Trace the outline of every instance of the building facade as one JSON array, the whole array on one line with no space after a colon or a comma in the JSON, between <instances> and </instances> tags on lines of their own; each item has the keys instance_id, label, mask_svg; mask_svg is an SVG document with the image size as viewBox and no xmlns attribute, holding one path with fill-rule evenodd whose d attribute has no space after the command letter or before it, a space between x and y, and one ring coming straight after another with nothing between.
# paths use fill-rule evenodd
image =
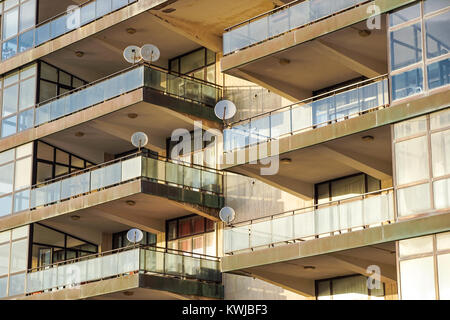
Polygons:
<instances>
[{"instance_id":1,"label":"building facade","mask_svg":"<svg viewBox=\"0 0 450 320\"><path fill-rule=\"evenodd\" d=\"M366 299L371 300L450 299L450 35L450 3L445 0L232 0L92 0L84 2L68 0L5 0L0 2L0 299L44 300L49 299L278 299L323 300ZM161 53L155 60L139 57L131 64L124 59L124 48L154 44ZM215 105L224 100L232 101L237 111L221 114ZM131 136L142 131L148 138L145 145L133 146ZM126 234L133 227L142 231L142 240L134 244ZM225 207L233 208L234 216L224 223L219 211Z\"/></svg>"}]
</instances>

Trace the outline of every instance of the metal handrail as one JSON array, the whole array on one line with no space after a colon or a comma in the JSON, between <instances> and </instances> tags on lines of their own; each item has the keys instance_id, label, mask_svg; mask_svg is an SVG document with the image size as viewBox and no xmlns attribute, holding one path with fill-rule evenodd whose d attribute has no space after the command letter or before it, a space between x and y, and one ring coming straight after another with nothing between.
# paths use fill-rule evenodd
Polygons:
<instances>
[{"instance_id":1,"label":"metal handrail","mask_svg":"<svg viewBox=\"0 0 450 320\"><path fill-rule=\"evenodd\" d=\"M359 199L364 199L371 195L387 193L395 189L392 187L366 193L338 200L334 200L319 204L312 205L297 209L287 211L264 217L242 221L230 226L230 228L239 227L267 220L271 220L279 216L285 215L289 213L293 213L291 214L295 216L297 211L304 211L310 209L317 209L321 207L329 207L334 204L338 205L342 203L353 202Z\"/></svg>"},{"instance_id":2,"label":"metal handrail","mask_svg":"<svg viewBox=\"0 0 450 320\"><path fill-rule=\"evenodd\" d=\"M279 11L282 11L289 7L295 6L296 5L301 2L309 1L311 0L296 0L273 9L265 12L256 16L243 21L237 24L231 26L224 29L225 33L233 30L240 26L244 25L245 24L249 24L256 20L257 20L264 16L268 16L273 14ZM333 15L357 6L359 6L364 3L372 1L373 0L368 0L363 2L362 2L350 7L323 17L322 19ZM297 27L298 28L302 26Z\"/></svg>"},{"instance_id":3,"label":"metal handrail","mask_svg":"<svg viewBox=\"0 0 450 320\"><path fill-rule=\"evenodd\" d=\"M378 82L380 80L388 79L388 74L385 74L369 79L364 80L357 83L352 84L342 87L311 97L298 101L289 105L285 106L250 117L230 123L229 126L233 127L234 126L240 123L250 121L257 118L263 117L267 115L271 115L272 113L276 113L282 110L288 109L301 104L306 104L311 101L318 100L319 98L323 98L334 95L338 93L344 92L351 88L355 89L360 87L366 84Z\"/></svg>"},{"instance_id":4,"label":"metal handrail","mask_svg":"<svg viewBox=\"0 0 450 320\"><path fill-rule=\"evenodd\" d=\"M244 24L250 23L264 16L273 14L273 13L284 10L285 8L293 6L301 2L310 1L308 0L296 0L291 2L275 8L248 19L224 29L225 32L228 32Z\"/></svg>"},{"instance_id":5,"label":"metal handrail","mask_svg":"<svg viewBox=\"0 0 450 320\"><path fill-rule=\"evenodd\" d=\"M218 262L220 261L220 257L202 254L163 247L159 247L154 245L132 245L125 247L92 254L81 257L61 261L47 265L28 269L27 273L37 272L39 271L57 267L61 265L73 264L74 263L114 254L121 252L124 252L134 250L134 249L151 250L164 253L174 254L182 256L192 256L200 259Z\"/></svg>"}]
</instances>

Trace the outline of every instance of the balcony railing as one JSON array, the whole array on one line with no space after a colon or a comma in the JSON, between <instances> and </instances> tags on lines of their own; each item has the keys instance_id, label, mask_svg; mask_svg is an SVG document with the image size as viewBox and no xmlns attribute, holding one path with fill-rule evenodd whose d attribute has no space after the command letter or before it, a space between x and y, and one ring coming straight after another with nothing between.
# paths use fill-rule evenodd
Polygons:
<instances>
[{"instance_id":1,"label":"balcony railing","mask_svg":"<svg viewBox=\"0 0 450 320\"><path fill-rule=\"evenodd\" d=\"M290 3L226 29L223 35L223 46L224 56L234 52L265 41L271 38L276 37L288 31L302 27L359 5L369 1L367 0L298 0Z\"/></svg>"},{"instance_id":2,"label":"balcony railing","mask_svg":"<svg viewBox=\"0 0 450 320\"><path fill-rule=\"evenodd\" d=\"M260 143L279 138L286 135L292 135L305 130L312 129L357 116L365 112L389 105L389 95L388 80L386 76L381 76L376 78L364 81L317 96L301 101L292 105L275 110L247 119L236 122L231 124L231 128L224 130L224 151L226 152L245 147L254 144Z\"/></svg>"},{"instance_id":3,"label":"balcony railing","mask_svg":"<svg viewBox=\"0 0 450 320\"><path fill-rule=\"evenodd\" d=\"M83 26L108 14L138 1L139 0L90 0L81 4L77 10L73 12L63 12L55 16L40 23L33 28L22 33L18 37L19 41L18 46L19 50L18 51L10 49L8 52L2 52L2 60L9 59L17 54L39 46L47 42Z\"/></svg>"},{"instance_id":4,"label":"balcony railing","mask_svg":"<svg viewBox=\"0 0 450 320\"><path fill-rule=\"evenodd\" d=\"M216 103L220 98L222 94L222 88L215 84L193 78L188 76L170 73L166 70L157 67L144 64L140 64L114 74L43 102L35 108L35 126L41 125L95 105L123 94L143 87L147 87L178 98L191 101L202 104L209 107L214 107Z\"/></svg>"},{"instance_id":5,"label":"balcony railing","mask_svg":"<svg viewBox=\"0 0 450 320\"><path fill-rule=\"evenodd\" d=\"M334 201L285 213L275 216L240 223L224 231L224 252L229 254L237 251L291 242L295 240L304 240L322 235L328 235L338 232L350 232L357 228L366 228L381 223L394 221L393 189L389 188L346 199Z\"/></svg>"},{"instance_id":6,"label":"balcony railing","mask_svg":"<svg viewBox=\"0 0 450 320\"><path fill-rule=\"evenodd\" d=\"M149 246L147 247L129 247L115 250L57 263L47 266L29 270L27 276L25 294L33 294L70 288L92 282L134 274L152 274L204 281L221 284L220 262L218 258L194 253Z\"/></svg>"},{"instance_id":7,"label":"balcony railing","mask_svg":"<svg viewBox=\"0 0 450 320\"><path fill-rule=\"evenodd\" d=\"M138 179L143 179L153 182L181 188L190 192L182 194L178 200L213 208L220 208L222 204L223 192L223 173L214 169L156 156L148 157L138 153L127 156L71 173L33 186L29 189L21 193L21 203L28 203L21 209L30 210L68 200L76 196L84 195Z\"/></svg>"}]
</instances>

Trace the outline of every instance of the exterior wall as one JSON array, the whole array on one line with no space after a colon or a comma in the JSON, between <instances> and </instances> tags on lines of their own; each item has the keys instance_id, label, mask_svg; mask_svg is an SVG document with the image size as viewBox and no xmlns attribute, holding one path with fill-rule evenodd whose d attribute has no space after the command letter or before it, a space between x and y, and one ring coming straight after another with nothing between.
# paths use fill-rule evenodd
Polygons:
<instances>
[{"instance_id":1,"label":"exterior wall","mask_svg":"<svg viewBox=\"0 0 450 320\"><path fill-rule=\"evenodd\" d=\"M298 209L312 205L313 200L307 201L262 182L255 179L239 175L228 173L226 177L225 202L226 206L232 207L236 213L236 217L233 223L237 223L249 220L268 216L281 213L292 210Z\"/></svg>"},{"instance_id":2,"label":"exterior wall","mask_svg":"<svg viewBox=\"0 0 450 320\"><path fill-rule=\"evenodd\" d=\"M307 298L303 296L261 280L249 277L231 274L223 274L223 282L225 290L225 300L306 300Z\"/></svg>"}]
</instances>

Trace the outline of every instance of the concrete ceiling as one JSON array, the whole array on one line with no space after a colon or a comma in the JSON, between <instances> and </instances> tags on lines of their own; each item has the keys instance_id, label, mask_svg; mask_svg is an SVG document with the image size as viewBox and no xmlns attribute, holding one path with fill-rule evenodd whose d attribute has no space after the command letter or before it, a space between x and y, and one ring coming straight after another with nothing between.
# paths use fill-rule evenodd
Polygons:
<instances>
[{"instance_id":1,"label":"concrete ceiling","mask_svg":"<svg viewBox=\"0 0 450 320\"><path fill-rule=\"evenodd\" d=\"M166 198L140 193L131 196L104 203L100 205L80 210L75 213L62 215L43 221L43 224L50 226L67 233L95 243L101 244L101 233L114 233L123 231L134 227L143 230L155 233L165 231L165 221L171 219L192 214L192 213L176 202ZM81 219L74 221L71 217L75 215ZM131 206L126 201L134 201L135 205Z\"/></svg>"},{"instance_id":2,"label":"concrete ceiling","mask_svg":"<svg viewBox=\"0 0 450 320\"><path fill-rule=\"evenodd\" d=\"M198 44L161 25L160 20L148 12L145 12L103 31L48 55L43 60L79 77L89 82L107 76L130 66L130 64L123 59L123 50L130 45L134 45L141 46L148 43L154 44L160 49L161 57L155 64L162 67L167 68L169 59L190 51L200 47ZM133 34L127 33L127 28L134 28L137 32ZM80 58L74 54L79 50L85 54Z\"/></svg>"},{"instance_id":3,"label":"concrete ceiling","mask_svg":"<svg viewBox=\"0 0 450 320\"><path fill-rule=\"evenodd\" d=\"M187 297L166 291L149 289L143 288L135 288L133 289L115 292L108 294L93 297L85 300L183 300L187 299Z\"/></svg>"},{"instance_id":4,"label":"concrete ceiling","mask_svg":"<svg viewBox=\"0 0 450 320\"><path fill-rule=\"evenodd\" d=\"M95 163L100 163L104 162L104 153L113 154L118 154L131 150L135 148L130 141L132 133L140 131L144 132L149 136L149 143L146 148L152 149L161 153L165 153L166 138L171 136L173 130L180 128L185 128L189 130L193 130L193 120L187 116L182 115L164 107L158 106L145 102L141 102L136 104L99 118L62 131L57 132L43 139L44 141L80 156ZM131 113L135 113L139 116L133 120L127 116ZM83 132L84 134L81 138L74 135L78 132Z\"/></svg>"},{"instance_id":5,"label":"concrete ceiling","mask_svg":"<svg viewBox=\"0 0 450 320\"><path fill-rule=\"evenodd\" d=\"M376 265L380 267L381 271L381 281L391 283L396 281L396 255L395 242L390 242L371 246L342 251L336 254L328 254L257 266L245 269L239 270L245 274L264 280L268 280L272 283L294 291L301 294L314 295L314 281L318 280L358 274L369 275L366 270L371 265Z\"/></svg>"},{"instance_id":6,"label":"concrete ceiling","mask_svg":"<svg viewBox=\"0 0 450 320\"><path fill-rule=\"evenodd\" d=\"M230 1L214 0L185 0L181 1L167 1L168 5L163 4L103 31L48 55L43 59L89 82L106 76L129 66L122 56L123 49L130 45L136 45L141 46L147 43L152 43L160 49L161 57L155 64L162 67L167 68L170 59L204 46L216 52L221 52L222 35L225 28L269 10L284 2L276 0L234 0ZM51 7L50 1L44 1L41 11L50 12L49 16L65 11L68 5L72 4L76 1L63 0L56 7ZM74 54L78 51L82 51L85 55L80 58ZM136 33L130 34L125 31L129 28L135 29ZM170 13L164 12L169 9L176 9Z\"/></svg>"},{"instance_id":7,"label":"concrete ceiling","mask_svg":"<svg viewBox=\"0 0 450 320\"><path fill-rule=\"evenodd\" d=\"M312 41L306 42L281 52L273 54L227 71L226 73L252 81L276 92L291 100L301 100L312 96L313 91L322 89L363 76L370 78L387 73L387 35L385 27L385 15L381 24L383 26L381 30L370 30L370 35L364 37L360 35L360 30L366 30L365 21L321 37ZM265 42L259 45L264 46Z\"/></svg>"},{"instance_id":8,"label":"concrete ceiling","mask_svg":"<svg viewBox=\"0 0 450 320\"><path fill-rule=\"evenodd\" d=\"M184 28L186 33L190 33L200 39L213 39L214 37L220 39L225 29L246 20L273 9L290 1L282 0L229 0L225 1L221 0L176 0L158 10L152 10L152 13L168 22L171 26ZM169 12L167 11L174 9L176 11Z\"/></svg>"}]
</instances>

